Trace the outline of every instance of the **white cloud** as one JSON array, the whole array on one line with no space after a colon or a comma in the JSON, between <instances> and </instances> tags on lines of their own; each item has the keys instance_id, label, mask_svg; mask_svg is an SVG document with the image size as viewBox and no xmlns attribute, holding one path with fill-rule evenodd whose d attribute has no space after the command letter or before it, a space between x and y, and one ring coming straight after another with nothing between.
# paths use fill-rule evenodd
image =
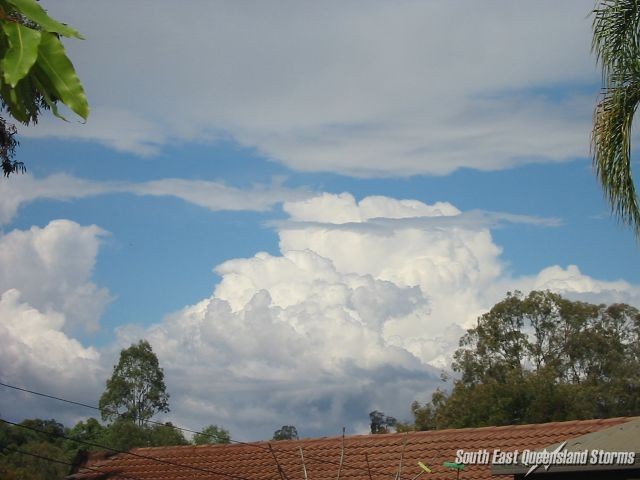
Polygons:
<instances>
[{"instance_id":1,"label":"white cloud","mask_svg":"<svg viewBox=\"0 0 640 480\"><path fill-rule=\"evenodd\" d=\"M15 289L20 292L22 300L43 312L60 312L66 316L65 329L83 328L89 330L96 330L100 316L111 299L108 290L99 287L90 281L101 239L106 233L96 225L85 227L69 220L56 220L51 222L45 228L33 227L28 230L14 230L0 237L0 293Z\"/></svg>"},{"instance_id":2,"label":"white cloud","mask_svg":"<svg viewBox=\"0 0 640 480\"><path fill-rule=\"evenodd\" d=\"M599 81L590 52L590 6L581 1L546 1L516 5L506 0L483 2L369 2L364 10L358 2L262 2L258 5L233 2L172 2L141 0L132 9L126 1L91 4L69 1L45 2L52 14L78 27L88 40L66 42L85 84L94 110L87 125L46 122L23 134L95 140L118 149L149 155L171 142L232 138L296 170L339 172L359 176L394 176L420 173L445 174L464 166L484 170L499 169L531 161L561 161L587 155L592 106L598 87L584 94L580 90Z\"/></svg>"},{"instance_id":3,"label":"white cloud","mask_svg":"<svg viewBox=\"0 0 640 480\"><path fill-rule=\"evenodd\" d=\"M7 224L13 219L22 205L41 199L47 199L68 200L107 193L115 189L115 185L90 181L63 174L52 175L44 179L37 179L29 174L12 176L11 178L0 181L0 224Z\"/></svg>"},{"instance_id":4,"label":"white cloud","mask_svg":"<svg viewBox=\"0 0 640 480\"><path fill-rule=\"evenodd\" d=\"M85 348L76 340L66 335L63 331L66 320L65 315L51 310L44 312L23 301L20 292L16 289L8 289L0 297L0 344L0 361L4 381L24 383L28 385L39 384L54 385L58 383L65 385L82 378L92 383L100 355L94 347Z\"/></svg>"},{"instance_id":5,"label":"white cloud","mask_svg":"<svg viewBox=\"0 0 640 480\"><path fill-rule=\"evenodd\" d=\"M270 185L255 185L251 188L244 189L228 186L221 182L174 179L165 179L130 185L126 190L138 195L173 196L213 211L224 210L238 211L243 210L264 211L269 210L275 205L283 202L307 197L309 193L302 189L295 190L284 187L281 183L275 182Z\"/></svg>"},{"instance_id":6,"label":"white cloud","mask_svg":"<svg viewBox=\"0 0 640 480\"><path fill-rule=\"evenodd\" d=\"M0 281L0 375L5 381L95 404L118 350L143 337L151 342L165 370L172 410L167 418L193 429L212 423L222 424L240 439L267 438L284 423L297 425L302 435L338 433L343 424L363 432L369 410L378 409L405 419L409 416L408 407L413 399L425 400L438 383L439 369L448 367L450 356L465 328L503 296L506 290L550 288L574 298L603 302L622 301L639 305L640 287L623 281L606 282L585 275L576 267L551 266L533 277L510 277L501 260L501 250L490 234L496 216L472 217L445 201L433 205L379 196L359 200L347 194L325 194L284 204L289 220L279 224L280 254L257 253L254 257L231 259L215 268L221 279L211 296L170 315L154 326L129 325L118 328L118 341L99 350L84 346L68 332L75 312L66 301L76 289L88 284L102 232L97 226L84 227L61 219L44 228L10 232L0 239L0 272L15 272ZM0 397L0 411L9 409L16 415L71 419L96 412L73 412L44 402L41 411L25 398L7 394Z\"/></svg>"},{"instance_id":7,"label":"white cloud","mask_svg":"<svg viewBox=\"0 0 640 480\"><path fill-rule=\"evenodd\" d=\"M96 406L114 356L113 349L85 345L79 338L88 337L83 331L97 330L104 309L112 299L108 290L97 285L91 279L102 240L107 233L96 225L82 226L72 221L61 219L52 221L44 227L33 227L27 230L14 230L0 235L0 382ZM97 416L96 411L76 407L0 386L0 412L4 418L17 421L27 418L52 418L70 425L89 415ZM52 184L50 192L56 192ZM63 181L57 186L68 184Z\"/></svg>"},{"instance_id":8,"label":"white cloud","mask_svg":"<svg viewBox=\"0 0 640 480\"><path fill-rule=\"evenodd\" d=\"M99 106L93 105L90 116L91 120L85 123L73 122L64 122L52 116L45 116L36 126L19 131L30 137L39 138L56 137L66 139L93 141L103 144L118 151L132 152L141 156L149 156L159 153L161 147L167 140L165 135L154 122L144 119L139 115L123 107ZM72 113L67 116L72 118Z\"/></svg>"},{"instance_id":9,"label":"white cloud","mask_svg":"<svg viewBox=\"0 0 640 480\"><path fill-rule=\"evenodd\" d=\"M289 214L290 221L311 222L324 222L337 224L352 222L361 222L377 218L394 218L392 219L423 217L437 217L457 215L461 212L449 203L439 202L431 206L415 200L391 200L387 197L379 196L370 196L365 198L360 202L356 204L354 197L347 193L336 195L326 193L307 199L305 201L289 202L283 206L284 211Z\"/></svg>"},{"instance_id":10,"label":"white cloud","mask_svg":"<svg viewBox=\"0 0 640 480\"><path fill-rule=\"evenodd\" d=\"M101 355L95 348L83 346L80 342L63 332L67 318L63 313L50 310L39 310L23 300L18 289L9 289L0 296L0 382L39 392L44 392L92 405L97 403L96 392L101 392L106 375L101 363ZM62 403L7 388L0 386L0 410L2 417L14 421L20 421L27 418L55 419L70 425L89 415L96 415L92 410L75 408Z\"/></svg>"},{"instance_id":11,"label":"white cloud","mask_svg":"<svg viewBox=\"0 0 640 480\"><path fill-rule=\"evenodd\" d=\"M119 329L121 346L143 337L150 339L167 373L167 382L172 395L173 412L170 417L191 426L219 423L244 438L267 438L283 424L296 424L304 435L338 433L342 425L365 429L368 412L377 408L402 418L408 417L408 407L413 399L425 400L438 383L438 370L447 367L464 329L512 289L552 288L564 294L599 295L602 301L625 301L638 305L640 287L623 282L603 282L581 274L576 267L550 267L534 277L511 278L501 260L501 252L488 230L495 219L471 220L446 201L433 205L384 197L368 197L357 202L351 194L338 195L325 194L283 205L291 219L279 224L280 254L258 253L250 258L231 259L215 268L221 279L212 296L169 316L150 328L130 326ZM448 222L428 223L445 217ZM363 228L372 222L377 228Z\"/></svg>"},{"instance_id":12,"label":"white cloud","mask_svg":"<svg viewBox=\"0 0 640 480\"><path fill-rule=\"evenodd\" d=\"M564 296L573 300L579 300L597 304L602 303L625 303L640 307L640 288L624 280L610 281L599 280L582 273L577 265L569 265L565 268L556 265L545 268L535 276L522 277L510 280L511 290L518 289L522 291L539 290L544 290L548 289L560 293ZM507 282L502 282L503 287Z\"/></svg>"},{"instance_id":13,"label":"white cloud","mask_svg":"<svg viewBox=\"0 0 640 480\"><path fill-rule=\"evenodd\" d=\"M305 436L326 431L327 422L335 422L335 428L365 415L379 404L390 410L404 410L416 392L427 392L437 381L437 371L403 347L385 339L384 327L390 320L408 315L423 316L428 307L419 289L402 287L366 276L340 274L328 261L308 252L289 252L281 258L261 254L245 261L237 260L222 266L224 279L214 296L169 317L161 324L151 328L144 334L153 344L167 372L167 381L173 397L174 415L191 425L204 422L203 417L222 424L243 435L267 437L282 424L298 424ZM139 336L140 331L125 333L125 344ZM396 396L388 397L391 386L396 386Z\"/></svg>"},{"instance_id":14,"label":"white cloud","mask_svg":"<svg viewBox=\"0 0 640 480\"><path fill-rule=\"evenodd\" d=\"M291 189L284 186L278 179L267 185L256 184L249 188L236 188L220 182L171 178L138 183L120 182L103 182L87 180L64 174L56 174L40 179L35 178L29 174L12 177L0 182L0 225L8 223L14 218L22 205L42 199L69 200L107 194L129 193L141 196L172 196L213 211L226 210L235 211L242 210L265 211L282 202L304 198L310 195L305 189Z\"/></svg>"}]
</instances>

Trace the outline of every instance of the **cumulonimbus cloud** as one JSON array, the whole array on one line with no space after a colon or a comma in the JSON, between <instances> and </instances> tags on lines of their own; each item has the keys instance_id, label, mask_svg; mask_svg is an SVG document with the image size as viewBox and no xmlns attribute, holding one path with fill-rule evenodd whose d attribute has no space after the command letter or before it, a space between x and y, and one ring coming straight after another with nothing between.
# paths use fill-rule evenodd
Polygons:
<instances>
[{"instance_id":1,"label":"cumulonimbus cloud","mask_svg":"<svg viewBox=\"0 0 640 480\"><path fill-rule=\"evenodd\" d=\"M184 423L195 424L202 416L241 432L253 431L254 438L264 438L283 423L304 426L304 435L327 434L327 423L335 422L336 432L343 423L364 431L368 412L375 408L406 417L412 399L428 400L428 392L438 385L438 372L449 367L451 356L463 331L510 289L552 288L568 295L581 287L585 301L595 294L614 300L638 300L639 287L623 282L603 282L583 275L576 267L550 267L534 277L511 278L501 260L501 250L491 237L492 219L482 224L447 202L430 205L421 202L371 196L358 201L348 193L338 195L326 194L283 204L290 220L277 224L281 254L275 255L262 252L251 257L228 260L215 268L221 279L212 296L169 316L151 328L129 326L121 329L122 345L143 335L151 341L167 369L179 407L175 413ZM381 218L386 220L383 233L379 227ZM370 222L378 226L373 229L365 228Z\"/></svg>"},{"instance_id":2,"label":"cumulonimbus cloud","mask_svg":"<svg viewBox=\"0 0 640 480\"><path fill-rule=\"evenodd\" d=\"M449 367L451 355L465 329L509 290L547 288L588 301L623 301L638 305L640 287L623 281L606 282L585 275L575 266L550 266L533 276L512 277L501 260L501 250L490 233L495 219L478 220L445 201L432 205L380 196L357 200L350 194L321 194L283 204L290 218L277 226L281 246L278 255L259 252L248 258L233 258L215 267L221 279L210 296L169 315L153 325L123 325L117 328L117 342L99 349L81 344L67 328L71 313L65 304L38 297L38 290L22 292L5 281L0 306L0 375L53 392L66 392L94 404L119 349L147 337L159 357L171 396L171 421L196 429L213 422L231 429L233 435L242 439L269 438L274 430L284 424L296 424L303 436L338 432L343 424L356 431L366 431L368 414L374 408L407 419L411 400L426 400L439 382L439 372ZM17 237L52 264L60 277L87 283L102 232L96 227L83 227L68 221L57 221L42 229L8 232L5 245L12 246ZM12 271L43 269L15 261ZM74 263L66 251L84 252L82 261ZM22 402L20 412L33 408L33 404ZM66 298L65 292L58 292L50 298ZM33 276L35 287L43 278ZM0 396L0 409L8 404Z\"/></svg>"}]
</instances>

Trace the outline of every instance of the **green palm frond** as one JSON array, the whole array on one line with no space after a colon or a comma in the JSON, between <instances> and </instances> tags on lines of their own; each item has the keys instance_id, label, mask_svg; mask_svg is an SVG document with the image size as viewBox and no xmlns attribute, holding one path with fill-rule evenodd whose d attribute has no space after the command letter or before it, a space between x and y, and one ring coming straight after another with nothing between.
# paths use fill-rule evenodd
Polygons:
<instances>
[{"instance_id":1,"label":"green palm frond","mask_svg":"<svg viewBox=\"0 0 640 480\"><path fill-rule=\"evenodd\" d=\"M640 42L640 34L637 29L640 18L640 3L636 0L601 0L598 8L594 10L593 35L592 49L603 66L603 75L607 75L611 71L615 71L617 67L624 67L627 59L632 59L636 56Z\"/></svg>"},{"instance_id":2,"label":"green palm frond","mask_svg":"<svg viewBox=\"0 0 640 480\"><path fill-rule=\"evenodd\" d=\"M602 0L594 12L592 49L602 67L603 81L603 90L601 98L595 109L591 145L594 165L599 180L615 215L621 220L634 228L636 236L640 238L640 205L632 175L631 160L631 131L633 119L640 100L640 0Z\"/></svg>"}]
</instances>

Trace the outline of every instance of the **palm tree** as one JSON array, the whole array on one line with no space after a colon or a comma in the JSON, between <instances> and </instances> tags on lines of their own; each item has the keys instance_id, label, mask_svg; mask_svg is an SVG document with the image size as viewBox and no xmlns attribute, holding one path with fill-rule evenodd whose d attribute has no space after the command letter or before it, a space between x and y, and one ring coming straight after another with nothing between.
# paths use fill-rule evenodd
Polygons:
<instances>
[{"instance_id":1,"label":"palm tree","mask_svg":"<svg viewBox=\"0 0 640 480\"><path fill-rule=\"evenodd\" d=\"M632 175L631 160L631 131L633 118L640 100L640 0L600 0L594 12L592 49L602 67L603 90L601 98L594 111L594 122L591 141L591 150L596 173L611 206L613 212L620 220L633 228L637 238L640 238L640 206Z\"/></svg>"}]
</instances>

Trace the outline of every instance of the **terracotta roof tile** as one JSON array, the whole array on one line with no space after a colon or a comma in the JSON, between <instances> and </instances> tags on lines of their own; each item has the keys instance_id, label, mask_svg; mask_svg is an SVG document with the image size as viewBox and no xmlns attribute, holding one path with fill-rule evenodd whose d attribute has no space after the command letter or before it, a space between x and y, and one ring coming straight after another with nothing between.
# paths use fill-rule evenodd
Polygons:
<instances>
[{"instance_id":1,"label":"terracotta roof tile","mask_svg":"<svg viewBox=\"0 0 640 480\"><path fill-rule=\"evenodd\" d=\"M109 458L97 460L90 465L93 470L82 470L68 478L76 480L120 479L143 480L180 480L185 479L240 480L305 480L300 454L302 448L308 480L336 480L340 464L342 438L338 436L294 441L274 441L270 443L281 469L281 474L269 448L269 441L246 444L137 448L126 454L118 454ZM421 470L416 462L421 461L431 467L435 478L455 478L455 473L441 466L444 461L453 461L457 450L473 451L483 449L491 451L496 448L506 451L539 448L574 437L626 422L631 418L602 419L515 426L490 427L377 435L362 435L346 437L343 463L340 473L340 480L394 480L397 475L401 456L403 465L401 480L412 480ZM468 465L461 474L463 480L483 480L491 478L491 465Z\"/></svg>"}]
</instances>

